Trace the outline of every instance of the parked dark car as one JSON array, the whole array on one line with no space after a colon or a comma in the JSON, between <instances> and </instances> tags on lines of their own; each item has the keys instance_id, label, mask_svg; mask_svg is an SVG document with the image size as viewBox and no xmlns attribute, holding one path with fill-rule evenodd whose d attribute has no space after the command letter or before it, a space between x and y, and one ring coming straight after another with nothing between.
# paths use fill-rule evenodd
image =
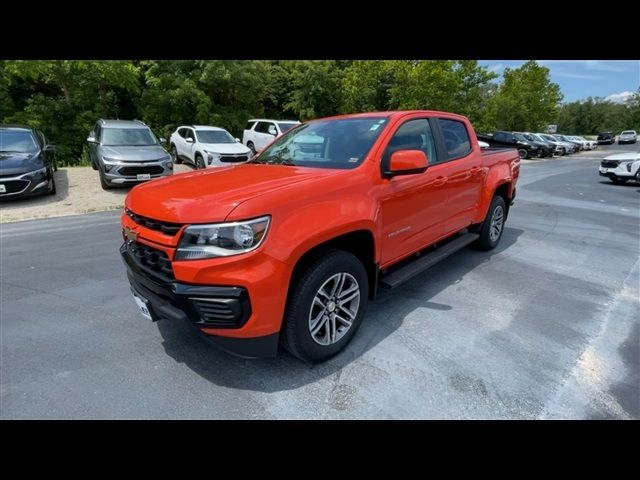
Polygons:
<instances>
[{"instance_id":1,"label":"parked dark car","mask_svg":"<svg viewBox=\"0 0 640 480\"><path fill-rule=\"evenodd\" d=\"M533 134L526 132L513 132L519 134L523 136L527 141L539 144L541 150L540 157L552 157L554 153L555 149L555 145L550 142L544 140L540 138L536 138Z\"/></svg>"},{"instance_id":2,"label":"parked dark car","mask_svg":"<svg viewBox=\"0 0 640 480\"><path fill-rule=\"evenodd\" d=\"M529 141L521 134L513 132L502 131L498 131L491 135L477 135L478 139L487 143L492 147L511 148L516 148L518 151L521 158L530 158L533 156L538 157L544 154L543 145L537 142Z\"/></svg>"},{"instance_id":3,"label":"parked dark car","mask_svg":"<svg viewBox=\"0 0 640 480\"><path fill-rule=\"evenodd\" d=\"M28 126L16 125L0 125L0 199L5 200L40 194L55 194L56 190L53 172L57 170L53 154L55 147L48 143L43 133L39 130Z\"/></svg>"},{"instance_id":4,"label":"parked dark car","mask_svg":"<svg viewBox=\"0 0 640 480\"><path fill-rule=\"evenodd\" d=\"M598 134L597 139L598 144L614 144L615 142L615 135L611 132L603 132Z\"/></svg>"}]
</instances>

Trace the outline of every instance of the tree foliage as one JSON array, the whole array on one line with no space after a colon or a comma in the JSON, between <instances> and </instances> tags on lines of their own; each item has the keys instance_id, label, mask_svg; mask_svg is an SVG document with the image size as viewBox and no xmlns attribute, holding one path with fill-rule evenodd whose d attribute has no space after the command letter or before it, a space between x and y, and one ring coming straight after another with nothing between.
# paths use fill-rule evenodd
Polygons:
<instances>
[{"instance_id":1,"label":"tree foliage","mask_svg":"<svg viewBox=\"0 0 640 480\"><path fill-rule=\"evenodd\" d=\"M226 128L235 136L240 136L248 118L262 116L303 120L341 113L402 109L438 109L467 115L483 131L500 128L536 129L555 120L557 105L561 98L558 86L550 81L547 69L529 61L519 69L507 70L503 84L495 83L496 75L474 61L418 60L308 61L304 60L254 61L215 60L143 61L57 61L0 61L0 120L4 123L22 123L40 127L58 147L58 160L64 164L82 164L87 162L85 141L90 128L98 118L142 119L150 125L158 135L166 137L180 124L211 124Z\"/></svg>"}]
</instances>

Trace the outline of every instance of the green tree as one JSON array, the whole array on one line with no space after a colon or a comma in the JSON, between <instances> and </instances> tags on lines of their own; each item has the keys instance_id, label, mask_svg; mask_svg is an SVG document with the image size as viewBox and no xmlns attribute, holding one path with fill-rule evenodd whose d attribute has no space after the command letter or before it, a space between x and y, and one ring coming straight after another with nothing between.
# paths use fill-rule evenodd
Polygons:
<instances>
[{"instance_id":1,"label":"green tree","mask_svg":"<svg viewBox=\"0 0 640 480\"><path fill-rule=\"evenodd\" d=\"M549 69L538 64L534 61L527 61L521 67L514 69L506 68L503 74L503 80L495 94L491 97L487 111L487 124L497 129L539 131L556 117L558 105L562 98L559 85L550 80Z\"/></svg>"}]
</instances>

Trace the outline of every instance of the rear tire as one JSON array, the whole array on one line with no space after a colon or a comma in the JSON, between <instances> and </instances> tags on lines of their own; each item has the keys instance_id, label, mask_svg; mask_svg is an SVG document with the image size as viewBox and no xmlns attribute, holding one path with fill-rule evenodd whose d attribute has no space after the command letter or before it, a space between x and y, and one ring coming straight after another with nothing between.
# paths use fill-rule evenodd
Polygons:
<instances>
[{"instance_id":1,"label":"rear tire","mask_svg":"<svg viewBox=\"0 0 640 480\"><path fill-rule=\"evenodd\" d=\"M495 195L492 200L485 219L478 231L480 237L474 242L474 246L481 250L492 250L497 246L502 236L507 215L507 211L506 204L503 197Z\"/></svg>"},{"instance_id":2,"label":"rear tire","mask_svg":"<svg viewBox=\"0 0 640 480\"><path fill-rule=\"evenodd\" d=\"M293 355L306 362L319 362L329 359L338 353L350 342L362 321L368 300L368 277L365 268L358 258L347 252L339 250L329 250L310 264L295 281L287 305L281 336L282 345Z\"/></svg>"}]
</instances>

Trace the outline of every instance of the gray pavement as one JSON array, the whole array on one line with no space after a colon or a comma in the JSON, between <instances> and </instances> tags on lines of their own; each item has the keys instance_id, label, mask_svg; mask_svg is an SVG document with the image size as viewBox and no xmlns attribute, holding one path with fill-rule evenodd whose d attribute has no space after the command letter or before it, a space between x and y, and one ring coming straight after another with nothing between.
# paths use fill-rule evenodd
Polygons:
<instances>
[{"instance_id":1,"label":"gray pavement","mask_svg":"<svg viewBox=\"0 0 640 480\"><path fill-rule=\"evenodd\" d=\"M372 305L356 338L341 355L324 364L310 367L283 353L274 359L254 361L238 359L216 350L188 325L168 322L149 323L137 313L118 252L120 238L117 212L0 225L0 418L339 418L467 418L495 419L576 418L640 419L640 184L616 186L596 174L599 158L614 151L638 150L638 145L616 146L572 157L524 163L517 198L500 247L492 252L464 250L394 291L384 291Z\"/></svg>"}]
</instances>

